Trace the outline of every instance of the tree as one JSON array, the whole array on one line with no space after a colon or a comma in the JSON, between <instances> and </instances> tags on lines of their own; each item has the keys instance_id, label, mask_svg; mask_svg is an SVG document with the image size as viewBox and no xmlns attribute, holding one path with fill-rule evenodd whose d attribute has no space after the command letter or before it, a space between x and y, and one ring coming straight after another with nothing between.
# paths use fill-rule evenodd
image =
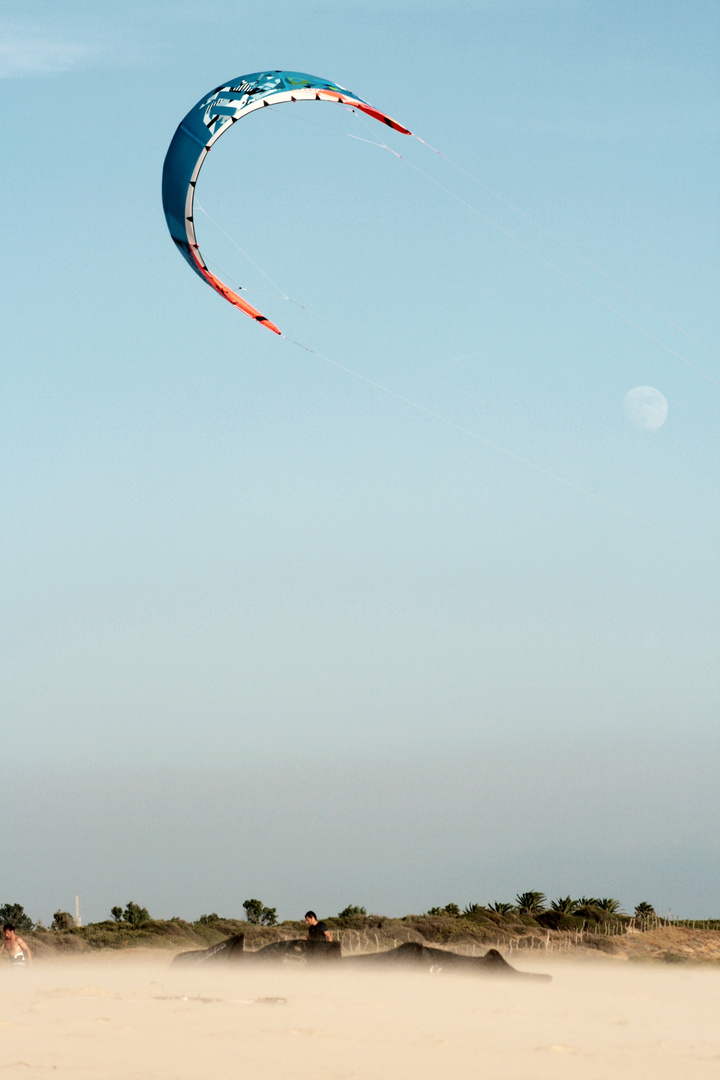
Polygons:
<instances>
[{"instance_id":1,"label":"tree","mask_svg":"<svg viewBox=\"0 0 720 1080\"><path fill-rule=\"evenodd\" d=\"M23 906L17 903L11 904L7 903L0 906L0 926L7 924L13 925L19 934L28 933L32 931L34 927L33 921L25 912Z\"/></svg>"},{"instance_id":2,"label":"tree","mask_svg":"<svg viewBox=\"0 0 720 1080\"><path fill-rule=\"evenodd\" d=\"M54 914L51 926L53 930L61 931L70 929L75 926L75 921L72 915L66 911L58 910Z\"/></svg>"},{"instance_id":3,"label":"tree","mask_svg":"<svg viewBox=\"0 0 720 1080\"><path fill-rule=\"evenodd\" d=\"M149 922L151 918L147 909L138 905L135 901L130 901L126 906L125 910L118 906L111 908L111 914L116 922L121 922L126 923L135 928Z\"/></svg>"},{"instance_id":4,"label":"tree","mask_svg":"<svg viewBox=\"0 0 720 1080\"><path fill-rule=\"evenodd\" d=\"M221 919L220 918L217 913L212 913L208 914L204 914L199 917L197 921L198 925L211 925L217 922Z\"/></svg>"},{"instance_id":5,"label":"tree","mask_svg":"<svg viewBox=\"0 0 720 1080\"><path fill-rule=\"evenodd\" d=\"M250 899L243 902L243 908L245 909L247 921L252 924L260 924L263 910L263 905L261 901L256 899Z\"/></svg>"},{"instance_id":6,"label":"tree","mask_svg":"<svg viewBox=\"0 0 720 1080\"><path fill-rule=\"evenodd\" d=\"M577 902L576 914L595 919L597 922L598 916L600 902L598 898L590 897L581 897Z\"/></svg>"},{"instance_id":7,"label":"tree","mask_svg":"<svg viewBox=\"0 0 720 1080\"><path fill-rule=\"evenodd\" d=\"M260 900L254 899L250 899L243 902L243 908L245 909L247 921L252 924L259 925L273 926L277 925L277 919L276 908L271 908L264 906Z\"/></svg>"},{"instance_id":8,"label":"tree","mask_svg":"<svg viewBox=\"0 0 720 1080\"><path fill-rule=\"evenodd\" d=\"M275 908L263 907L261 918L262 924L268 926L277 926L277 909Z\"/></svg>"},{"instance_id":9,"label":"tree","mask_svg":"<svg viewBox=\"0 0 720 1080\"><path fill-rule=\"evenodd\" d=\"M572 915L576 910L578 906L578 901L572 900L569 894L566 898L561 898L551 901L551 909L561 915Z\"/></svg>"},{"instance_id":10,"label":"tree","mask_svg":"<svg viewBox=\"0 0 720 1080\"><path fill-rule=\"evenodd\" d=\"M619 913L621 905L619 901L613 898L603 898L598 901L597 906L599 909L609 914Z\"/></svg>"},{"instance_id":11,"label":"tree","mask_svg":"<svg viewBox=\"0 0 720 1080\"><path fill-rule=\"evenodd\" d=\"M655 914L655 910L652 904L646 901L642 901L636 905L634 913L637 918L646 918Z\"/></svg>"},{"instance_id":12,"label":"tree","mask_svg":"<svg viewBox=\"0 0 720 1080\"><path fill-rule=\"evenodd\" d=\"M150 921L150 916L148 910L131 901L127 905L123 917L125 921L135 928L144 924Z\"/></svg>"},{"instance_id":13,"label":"tree","mask_svg":"<svg viewBox=\"0 0 720 1080\"><path fill-rule=\"evenodd\" d=\"M545 910L544 906L546 898L544 893L537 891L531 891L517 895L516 900L517 911L521 914L533 916L540 914Z\"/></svg>"},{"instance_id":14,"label":"tree","mask_svg":"<svg viewBox=\"0 0 720 1080\"><path fill-rule=\"evenodd\" d=\"M512 913L515 909L513 904L508 902L497 902L497 901L490 904L490 910L502 915L506 915Z\"/></svg>"}]
</instances>

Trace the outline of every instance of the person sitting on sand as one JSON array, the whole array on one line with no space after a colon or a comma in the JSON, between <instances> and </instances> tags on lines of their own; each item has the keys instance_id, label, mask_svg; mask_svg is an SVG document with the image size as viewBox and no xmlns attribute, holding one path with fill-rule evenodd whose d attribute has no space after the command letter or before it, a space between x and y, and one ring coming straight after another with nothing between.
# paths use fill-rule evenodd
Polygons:
<instances>
[{"instance_id":1,"label":"person sitting on sand","mask_svg":"<svg viewBox=\"0 0 720 1080\"><path fill-rule=\"evenodd\" d=\"M23 968L31 962L32 956L30 948L24 940L16 934L15 928L12 924L8 923L4 925L4 939L0 944L0 952L5 951L13 968Z\"/></svg>"},{"instance_id":2,"label":"person sitting on sand","mask_svg":"<svg viewBox=\"0 0 720 1080\"><path fill-rule=\"evenodd\" d=\"M305 915L305 920L308 926L308 931L307 940L315 940L324 939L331 942L333 941L332 935L325 922L319 921L314 911L310 910Z\"/></svg>"}]
</instances>

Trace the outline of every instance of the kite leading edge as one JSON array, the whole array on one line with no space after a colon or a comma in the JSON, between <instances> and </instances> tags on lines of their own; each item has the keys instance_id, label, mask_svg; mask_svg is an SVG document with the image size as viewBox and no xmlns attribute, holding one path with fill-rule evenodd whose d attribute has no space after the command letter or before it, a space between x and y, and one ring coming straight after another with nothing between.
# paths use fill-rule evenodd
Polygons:
<instances>
[{"instance_id":1,"label":"kite leading edge","mask_svg":"<svg viewBox=\"0 0 720 1080\"><path fill-rule=\"evenodd\" d=\"M251 112L270 105L301 100L321 100L341 103L357 109L403 134L412 134L409 130L347 90L330 81L302 73L276 70L244 75L215 89L197 103L178 126L167 153L163 168L162 191L163 206L169 231L178 249L195 272L223 297L253 319L279 335L279 328L227 286L209 270L199 250L195 234L193 210L195 187L202 164L215 141L239 119Z\"/></svg>"}]
</instances>

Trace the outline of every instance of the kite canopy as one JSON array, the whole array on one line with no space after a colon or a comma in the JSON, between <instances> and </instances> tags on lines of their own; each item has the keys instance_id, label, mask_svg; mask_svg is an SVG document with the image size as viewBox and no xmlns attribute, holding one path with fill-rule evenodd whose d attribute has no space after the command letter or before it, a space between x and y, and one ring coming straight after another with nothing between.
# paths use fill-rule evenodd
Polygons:
<instances>
[{"instance_id":1,"label":"kite canopy","mask_svg":"<svg viewBox=\"0 0 720 1080\"><path fill-rule=\"evenodd\" d=\"M177 128L164 161L162 188L163 207L170 233L178 249L193 269L217 292L252 318L279 334L281 330L210 272L198 248L194 226L193 206L195 187L202 164L215 141L238 120L252 111L274 104L302 100L320 100L336 102L353 107L404 134L411 134L408 130L351 92L330 81L302 73L276 70L245 75L219 87L200 100L190 111Z\"/></svg>"}]
</instances>

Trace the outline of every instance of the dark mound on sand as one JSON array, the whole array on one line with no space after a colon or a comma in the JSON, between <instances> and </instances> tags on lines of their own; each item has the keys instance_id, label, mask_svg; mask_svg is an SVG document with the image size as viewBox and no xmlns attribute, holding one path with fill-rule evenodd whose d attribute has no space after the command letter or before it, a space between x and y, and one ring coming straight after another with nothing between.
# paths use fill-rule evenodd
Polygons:
<instances>
[{"instance_id":1,"label":"dark mound on sand","mask_svg":"<svg viewBox=\"0 0 720 1080\"><path fill-rule=\"evenodd\" d=\"M172 964L188 964L195 965L208 962L236 961L251 955L244 952L244 934L237 934L204 950L193 950L180 953L173 958Z\"/></svg>"},{"instance_id":2,"label":"dark mound on sand","mask_svg":"<svg viewBox=\"0 0 720 1080\"><path fill-rule=\"evenodd\" d=\"M173 959L173 964L194 965L205 963L232 962L241 961L245 964L261 961L299 961L303 962L326 961L338 961L342 959L341 947L339 943L323 940L309 940L301 939L273 942L257 950L245 951L244 934L237 934L205 950L195 950L178 954Z\"/></svg>"},{"instance_id":3,"label":"dark mound on sand","mask_svg":"<svg viewBox=\"0 0 720 1080\"><path fill-rule=\"evenodd\" d=\"M248 952L244 951L244 935L238 934L208 949L181 953L174 958L173 964L194 965L205 963L234 962L251 963L279 961L309 963L328 962L359 967L413 967L434 974L450 971L550 980L551 976L523 973L510 966L496 949L490 949L483 957L468 957L446 950L432 948L416 942L407 942L387 951L344 957L339 943L322 940L295 940L275 942L256 951Z\"/></svg>"},{"instance_id":4,"label":"dark mound on sand","mask_svg":"<svg viewBox=\"0 0 720 1080\"><path fill-rule=\"evenodd\" d=\"M491 948L483 957L469 957L446 950L429 947L416 942L408 942L388 951L344 958L344 964L351 964L385 966L411 966L417 968L423 968L434 974L449 971L477 972L487 974L549 980L551 976L521 973L507 963L498 950Z\"/></svg>"}]
</instances>

